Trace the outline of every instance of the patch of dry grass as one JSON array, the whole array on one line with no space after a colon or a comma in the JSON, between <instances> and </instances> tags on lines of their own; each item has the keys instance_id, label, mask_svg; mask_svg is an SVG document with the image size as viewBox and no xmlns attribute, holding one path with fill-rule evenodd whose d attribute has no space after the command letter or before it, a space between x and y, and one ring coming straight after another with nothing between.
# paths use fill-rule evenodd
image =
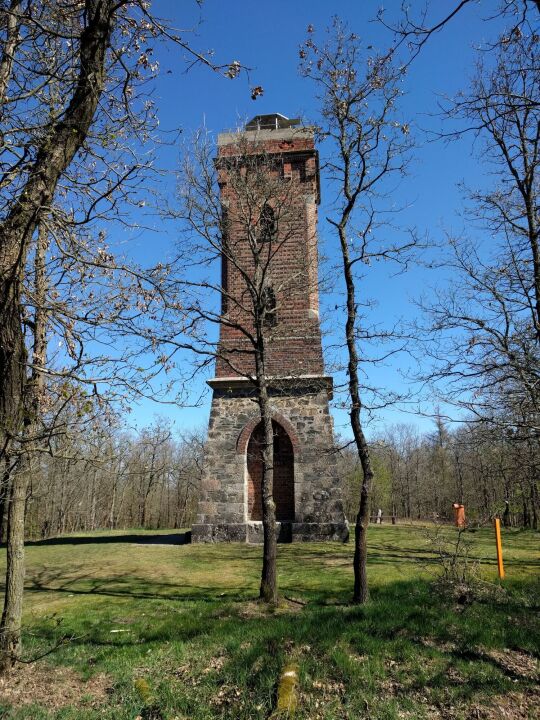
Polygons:
<instances>
[{"instance_id":1,"label":"patch of dry grass","mask_svg":"<svg viewBox=\"0 0 540 720\"><path fill-rule=\"evenodd\" d=\"M53 666L46 662L31 664L19 664L16 671L6 678L0 678L0 702L19 707L35 705L52 710L57 710L67 706L90 708L98 709L109 701L113 690L111 678L104 673L97 673L84 680L81 674L67 667Z\"/></svg>"}]
</instances>

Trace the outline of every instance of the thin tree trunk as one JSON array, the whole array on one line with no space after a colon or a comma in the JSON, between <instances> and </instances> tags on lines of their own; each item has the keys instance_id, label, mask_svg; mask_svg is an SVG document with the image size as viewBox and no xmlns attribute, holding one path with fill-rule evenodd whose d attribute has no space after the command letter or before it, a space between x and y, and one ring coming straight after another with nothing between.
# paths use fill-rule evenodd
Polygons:
<instances>
[{"instance_id":1,"label":"thin tree trunk","mask_svg":"<svg viewBox=\"0 0 540 720\"><path fill-rule=\"evenodd\" d=\"M407 508L406 513L407 511L407 519L411 519L411 477L409 472L408 463L407 464L407 469L405 472L405 486L407 489L406 504Z\"/></svg>"},{"instance_id":2,"label":"thin tree trunk","mask_svg":"<svg viewBox=\"0 0 540 720\"><path fill-rule=\"evenodd\" d=\"M460 504L464 504L464 488L463 475L459 455L456 448L455 455L456 468L457 490L457 500Z\"/></svg>"},{"instance_id":3,"label":"thin tree trunk","mask_svg":"<svg viewBox=\"0 0 540 720\"><path fill-rule=\"evenodd\" d=\"M162 526L163 510L164 504L163 500L165 487L164 486L165 481L163 477L162 478L160 487L159 498L158 511L157 524L157 528L161 530Z\"/></svg>"},{"instance_id":4,"label":"thin tree trunk","mask_svg":"<svg viewBox=\"0 0 540 720\"><path fill-rule=\"evenodd\" d=\"M7 15L6 22L6 35L3 48L2 56L0 60L0 107L5 104L7 92L12 72L14 57L20 35L19 31L20 27L20 11L22 0L12 0L10 4L9 11L2 11ZM0 109L0 118L2 113Z\"/></svg>"},{"instance_id":5,"label":"thin tree trunk","mask_svg":"<svg viewBox=\"0 0 540 720\"><path fill-rule=\"evenodd\" d=\"M180 476L177 476L176 479L176 494L175 492L176 498L175 504L174 523L174 527L176 528L180 527L180 503L181 491Z\"/></svg>"},{"instance_id":6,"label":"thin tree trunk","mask_svg":"<svg viewBox=\"0 0 540 720\"><path fill-rule=\"evenodd\" d=\"M532 514L532 530L538 530L538 494L536 485L536 481L533 479L530 484L530 495Z\"/></svg>"},{"instance_id":7,"label":"thin tree trunk","mask_svg":"<svg viewBox=\"0 0 540 720\"><path fill-rule=\"evenodd\" d=\"M502 519L504 527L511 527L510 504L510 485L504 472L501 465L501 471L503 475L504 485L504 497L505 507Z\"/></svg>"},{"instance_id":8,"label":"thin tree trunk","mask_svg":"<svg viewBox=\"0 0 540 720\"><path fill-rule=\"evenodd\" d=\"M259 333L260 346L261 350L256 356L256 367L258 387L258 398L261 420L263 424L263 438L262 459L263 463L262 484L262 512L263 534L263 560L260 591L260 598L270 604L277 604L278 600L277 571L277 536L275 504L273 496L274 437L266 377L265 358L265 346L264 337Z\"/></svg>"},{"instance_id":9,"label":"thin tree trunk","mask_svg":"<svg viewBox=\"0 0 540 720\"><path fill-rule=\"evenodd\" d=\"M90 530L93 531L96 529L97 505L96 489L97 473L97 469L94 469L93 471L91 487L91 497L90 508L91 512L90 521Z\"/></svg>"},{"instance_id":10,"label":"thin tree trunk","mask_svg":"<svg viewBox=\"0 0 540 720\"><path fill-rule=\"evenodd\" d=\"M109 515L109 529L115 529L115 512L117 489L118 475L117 472L113 482L112 497L111 501L111 505Z\"/></svg>"},{"instance_id":11,"label":"thin tree trunk","mask_svg":"<svg viewBox=\"0 0 540 720\"><path fill-rule=\"evenodd\" d=\"M522 523L522 527L526 528L530 527L530 516L528 504L528 500L525 488L525 483L521 482L520 487L522 503L522 512L523 516Z\"/></svg>"},{"instance_id":12,"label":"thin tree trunk","mask_svg":"<svg viewBox=\"0 0 540 720\"><path fill-rule=\"evenodd\" d=\"M367 533L369 522L369 498L373 477L373 473L368 445L363 430L361 420L361 408L360 387L358 371L359 363L355 337L357 310L355 283L348 249L346 231L346 224L342 223L338 228L343 261L344 275L346 287L347 301L346 338L348 354L348 381L350 401L350 419L356 446L363 473L360 495L359 509L356 517L355 534L355 547L353 563L354 579L353 601L357 603L365 603L369 597L367 573Z\"/></svg>"}]
</instances>

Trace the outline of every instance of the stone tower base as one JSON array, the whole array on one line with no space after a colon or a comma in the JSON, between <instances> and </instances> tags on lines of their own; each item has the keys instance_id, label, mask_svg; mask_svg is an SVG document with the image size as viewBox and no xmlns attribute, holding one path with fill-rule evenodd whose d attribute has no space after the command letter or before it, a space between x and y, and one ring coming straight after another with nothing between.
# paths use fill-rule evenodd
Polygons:
<instances>
[{"instance_id":1,"label":"stone tower base","mask_svg":"<svg viewBox=\"0 0 540 720\"><path fill-rule=\"evenodd\" d=\"M192 542L245 542L257 544L263 544L263 531L262 522L247 522L236 524L195 524L192 529ZM347 542L349 533L347 523L336 524L324 523L293 523L277 522L278 542L285 543L300 541L332 541Z\"/></svg>"},{"instance_id":2,"label":"stone tower base","mask_svg":"<svg viewBox=\"0 0 540 720\"><path fill-rule=\"evenodd\" d=\"M328 402L332 387L331 378L324 376L274 379L270 390L273 420L288 438L293 451L275 459L275 492L278 515L285 512L282 497L288 497L287 517L278 522L279 542L324 540L347 541L348 525L344 515L341 491L333 450L333 434ZM202 491L197 521L192 530L192 542L262 542L263 532L254 501L254 483L253 452L248 454L250 439L260 420L253 387L247 380L236 378L222 378L209 381L213 391Z\"/></svg>"}]
</instances>

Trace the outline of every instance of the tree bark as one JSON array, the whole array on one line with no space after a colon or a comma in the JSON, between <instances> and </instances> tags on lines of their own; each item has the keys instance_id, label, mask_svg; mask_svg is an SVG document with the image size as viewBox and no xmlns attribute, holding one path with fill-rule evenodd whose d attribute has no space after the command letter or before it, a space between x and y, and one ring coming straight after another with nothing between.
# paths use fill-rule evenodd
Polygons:
<instances>
[{"instance_id":1,"label":"tree bark","mask_svg":"<svg viewBox=\"0 0 540 720\"><path fill-rule=\"evenodd\" d=\"M22 472L15 472L12 477L9 501L7 536L7 562L4 607L0 627L0 674L5 674L12 668L20 654L22 609L24 574L24 516L26 497L26 475Z\"/></svg>"},{"instance_id":2,"label":"tree bark","mask_svg":"<svg viewBox=\"0 0 540 720\"><path fill-rule=\"evenodd\" d=\"M22 0L11 0L9 10L2 11L7 15L6 22L6 35L1 59L0 60L0 107L5 103L7 90L12 72L14 57L19 38L20 17L19 12L22 4ZM0 108L0 118L2 116L2 112Z\"/></svg>"},{"instance_id":3,"label":"tree bark","mask_svg":"<svg viewBox=\"0 0 540 720\"><path fill-rule=\"evenodd\" d=\"M0 544L6 540L6 531L7 511L8 501L10 490L10 482L9 459L6 458L5 466L1 473L0 482Z\"/></svg>"},{"instance_id":4,"label":"tree bark","mask_svg":"<svg viewBox=\"0 0 540 720\"><path fill-rule=\"evenodd\" d=\"M262 476L262 512L263 534L263 560L260 590L260 598L270 604L277 604L278 600L277 569L277 543L276 508L273 496L274 437L266 376L265 359L265 343L263 334L259 333L260 352L256 353L256 374L258 386L258 398L261 420L264 432L262 454L263 469Z\"/></svg>"},{"instance_id":5,"label":"tree bark","mask_svg":"<svg viewBox=\"0 0 540 720\"><path fill-rule=\"evenodd\" d=\"M538 496L536 484L536 480L533 478L530 482L530 495L532 515L532 529L536 531L538 528Z\"/></svg>"},{"instance_id":6,"label":"tree bark","mask_svg":"<svg viewBox=\"0 0 540 720\"><path fill-rule=\"evenodd\" d=\"M5 594L2 618L0 624L0 674L4 674L10 670L20 653L25 564L24 538L26 506L29 482L34 469L44 380L43 368L46 362L47 330L47 313L45 308L46 290L46 255L48 247L48 231L42 222L39 229L35 259L34 290L35 303L34 324L34 341L32 353L32 372L26 384L23 441L20 460L11 479L11 489L8 506L7 556Z\"/></svg>"},{"instance_id":7,"label":"tree bark","mask_svg":"<svg viewBox=\"0 0 540 720\"><path fill-rule=\"evenodd\" d=\"M362 469L362 481L359 508L356 518L355 533L355 549L353 563L354 579L353 602L362 603L366 602L369 596L367 574L367 533L369 522L369 497L373 479L373 473L368 444L363 431L361 420L361 408L360 387L358 371L359 361L356 345L355 333L357 309L355 284L347 241L345 225L343 223L338 229L342 254L347 301L346 339L348 354L348 381L350 401L350 419L356 446Z\"/></svg>"}]
</instances>

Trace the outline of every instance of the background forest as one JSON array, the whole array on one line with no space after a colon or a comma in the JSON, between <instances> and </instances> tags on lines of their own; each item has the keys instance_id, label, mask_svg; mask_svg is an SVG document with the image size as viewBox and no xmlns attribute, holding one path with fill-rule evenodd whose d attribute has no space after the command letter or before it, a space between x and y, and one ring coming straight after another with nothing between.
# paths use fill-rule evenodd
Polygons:
<instances>
[{"instance_id":1,"label":"background forest","mask_svg":"<svg viewBox=\"0 0 540 720\"><path fill-rule=\"evenodd\" d=\"M199 494L204 448L205 428L188 436L178 436L166 422L157 420L136 435L102 426L80 435L63 436L55 441L52 454L41 455L39 469L33 476L27 501L28 537L36 539L72 532L142 527L147 529L188 528L194 522ZM375 479L370 504L370 513L373 521L379 508L383 510L383 522L410 520L453 520L453 502L465 503L468 521L482 525L498 514L506 526L538 528L539 503L538 492L538 456L534 443L528 435L483 426L461 427L451 432L439 417L432 433L421 434L413 424L389 427L385 435L372 439ZM345 506L349 522L354 520L361 477L354 450L346 446L337 451L339 472L344 482Z\"/></svg>"}]
</instances>

